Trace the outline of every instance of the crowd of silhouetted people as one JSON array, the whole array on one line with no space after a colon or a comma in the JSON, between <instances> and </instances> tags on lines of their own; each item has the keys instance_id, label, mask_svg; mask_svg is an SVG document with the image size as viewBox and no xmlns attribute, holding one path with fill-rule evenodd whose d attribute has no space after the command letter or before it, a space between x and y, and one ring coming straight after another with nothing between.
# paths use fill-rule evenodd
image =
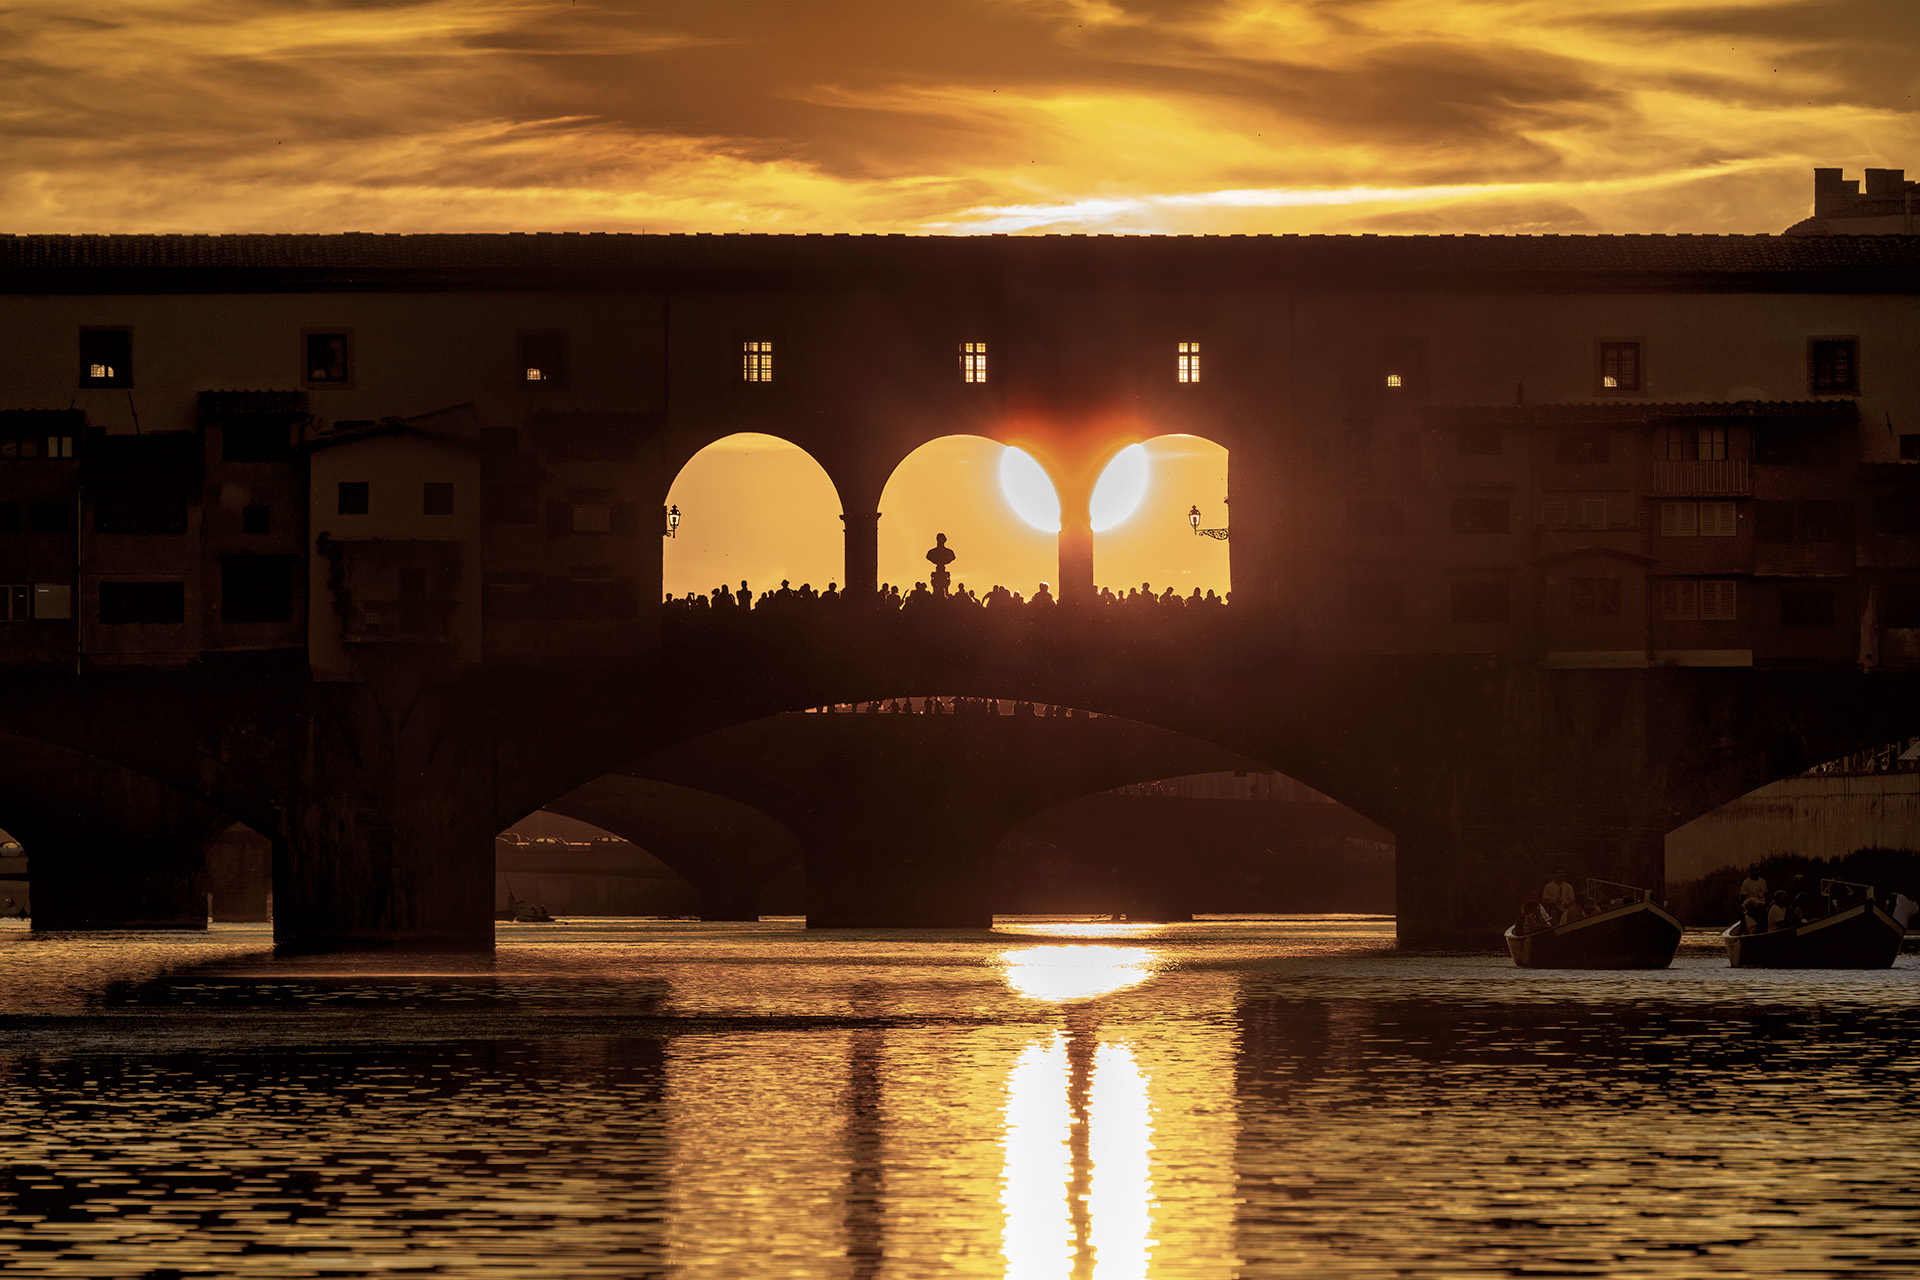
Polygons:
<instances>
[{"instance_id":1,"label":"crowd of silhouetted people","mask_svg":"<svg viewBox=\"0 0 1920 1280\"><path fill-rule=\"evenodd\" d=\"M904 698L824 706L813 709L818 714L901 714L988 717L1005 715L1028 718L1098 718L1097 713L1054 705L1021 700L1004 700L962 697Z\"/></svg>"},{"instance_id":2,"label":"crowd of silhouetted people","mask_svg":"<svg viewBox=\"0 0 1920 1280\"><path fill-rule=\"evenodd\" d=\"M724 583L704 595L696 592L664 599L670 614L736 617L747 613L792 616L860 606L902 613L938 610L965 610L1042 612L1054 608L1058 602L1048 583L1041 583L1030 597L998 584L980 596L963 583L942 595L921 581L904 591L896 584L883 584L877 591L863 595L841 591L835 582L818 592L809 582L796 587L784 579L778 588L756 592L743 580L736 591ZM1149 582L1120 592L1103 587L1087 602L1097 610L1163 615L1224 609L1232 598L1196 588L1185 597L1170 587L1156 593Z\"/></svg>"}]
</instances>

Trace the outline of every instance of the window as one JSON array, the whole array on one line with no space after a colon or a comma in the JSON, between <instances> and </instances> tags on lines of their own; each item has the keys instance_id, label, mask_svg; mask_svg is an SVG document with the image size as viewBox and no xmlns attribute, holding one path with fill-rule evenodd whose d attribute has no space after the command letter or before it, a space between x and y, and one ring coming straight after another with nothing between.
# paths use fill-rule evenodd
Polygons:
<instances>
[{"instance_id":1,"label":"window","mask_svg":"<svg viewBox=\"0 0 1920 1280\"><path fill-rule=\"evenodd\" d=\"M1900 434L1899 439L1899 456L1901 460L1920 460L1920 434Z\"/></svg>"},{"instance_id":2,"label":"window","mask_svg":"<svg viewBox=\"0 0 1920 1280\"><path fill-rule=\"evenodd\" d=\"M72 459L74 455L74 437L70 435L48 436L8 437L0 440L0 459L11 460L45 459L49 460Z\"/></svg>"},{"instance_id":3,"label":"window","mask_svg":"<svg viewBox=\"0 0 1920 1280\"><path fill-rule=\"evenodd\" d=\"M773 342L749 340L743 343L743 354L742 377L744 382L752 384L772 383L773 379Z\"/></svg>"},{"instance_id":4,"label":"window","mask_svg":"<svg viewBox=\"0 0 1920 1280\"><path fill-rule=\"evenodd\" d=\"M1659 617L1665 620L1690 621L1731 621L1736 619L1735 584L1733 580L1671 580L1658 583L1656 595L1656 606Z\"/></svg>"},{"instance_id":5,"label":"window","mask_svg":"<svg viewBox=\"0 0 1920 1280\"><path fill-rule=\"evenodd\" d=\"M1456 534L1486 535L1508 533L1510 526L1510 504L1506 497L1474 497L1470 498L1457 498L1452 501L1452 531Z\"/></svg>"},{"instance_id":6,"label":"window","mask_svg":"<svg viewBox=\"0 0 1920 1280\"><path fill-rule=\"evenodd\" d=\"M1636 392L1641 389L1641 344L1637 341L1603 341L1598 344L1599 390L1603 393Z\"/></svg>"},{"instance_id":7,"label":"window","mask_svg":"<svg viewBox=\"0 0 1920 1280\"><path fill-rule=\"evenodd\" d=\"M30 620L32 614L32 593L31 584L0 584L0 621L15 622Z\"/></svg>"},{"instance_id":8,"label":"window","mask_svg":"<svg viewBox=\"0 0 1920 1280\"><path fill-rule=\"evenodd\" d=\"M601 503L577 503L571 505L571 518L570 531L577 534L611 534L613 505Z\"/></svg>"},{"instance_id":9,"label":"window","mask_svg":"<svg viewBox=\"0 0 1920 1280\"><path fill-rule=\"evenodd\" d=\"M1510 604L1509 584L1503 581L1489 582L1456 582L1451 585L1451 618L1455 623L1504 623L1509 620Z\"/></svg>"},{"instance_id":10,"label":"window","mask_svg":"<svg viewBox=\"0 0 1920 1280\"><path fill-rule=\"evenodd\" d=\"M1799 511L1799 532L1801 541L1809 543L1832 543L1850 541L1852 534L1852 503L1834 500L1814 500L1801 503Z\"/></svg>"},{"instance_id":11,"label":"window","mask_svg":"<svg viewBox=\"0 0 1920 1280\"><path fill-rule=\"evenodd\" d=\"M11 502L0 502L0 533L16 533L20 532L21 516L21 504L16 501Z\"/></svg>"},{"instance_id":12,"label":"window","mask_svg":"<svg viewBox=\"0 0 1920 1280\"><path fill-rule=\"evenodd\" d=\"M531 575L490 575L485 579L483 591L483 610L486 617L492 619L525 619L542 616L540 579Z\"/></svg>"},{"instance_id":13,"label":"window","mask_svg":"<svg viewBox=\"0 0 1920 1280\"><path fill-rule=\"evenodd\" d=\"M1737 534L1736 503L1715 501L1711 502L1661 502L1660 507L1660 534L1666 537L1731 537Z\"/></svg>"},{"instance_id":14,"label":"window","mask_svg":"<svg viewBox=\"0 0 1920 1280\"><path fill-rule=\"evenodd\" d=\"M351 385L350 334L345 331L308 331L303 334L304 344L304 377L308 385L319 387L343 387Z\"/></svg>"},{"instance_id":15,"label":"window","mask_svg":"<svg viewBox=\"0 0 1920 1280\"><path fill-rule=\"evenodd\" d=\"M1556 461L1563 464L1591 464L1608 462L1610 455L1610 440L1606 430L1577 430L1562 432L1556 439L1555 451Z\"/></svg>"},{"instance_id":16,"label":"window","mask_svg":"<svg viewBox=\"0 0 1920 1280\"><path fill-rule=\"evenodd\" d=\"M1179 342L1177 346L1177 379L1180 384L1198 383L1200 379L1200 344L1196 342Z\"/></svg>"},{"instance_id":17,"label":"window","mask_svg":"<svg viewBox=\"0 0 1920 1280\"><path fill-rule=\"evenodd\" d=\"M1427 345L1424 339L1412 338L1388 338L1381 341L1382 378L1381 384L1390 396L1424 396L1427 391Z\"/></svg>"},{"instance_id":18,"label":"window","mask_svg":"<svg viewBox=\"0 0 1920 1280\"><path fill-rule=\"evenodd\" d=\"M33 614L36 620L63 620L72 618L72 588L70 584L60 583L34 583L33 588Z\"/></svg>"},{"instance_id":19,"label":"window","mask_svg":"<svg viewBox=\"0 0 1920 1280\"><path fill-rule=\"evenodd\" d=\"M1501 428L1496 426L1471 426L1458 428L1456 435L1456 453L1460 455L1497 455L1503 453L1503 433Z\"/></svg>"},{"instance_id":20,"label":"window","mask_svg":"<svg viewBox=\"0 0 1920 1280\"><path fill-rule=\"evenodd\" d=\"M242 509L242 532L248 534L268 534L271 530L271 508L264 505L247 505Z\"/></svg>"},{"instance_id":21,"label":"window","mask_svg":"<svg viewBox=\"0 0 1920 1280\"><path fill-rule=\"evenodd\" d=\"M172 535L186 532L188 523L187 503L183 500L140 495L136 496L120 496L101 500L94 510L94 527L97 532L110 534Z\"/></svg>"},{"instance_id":22,"label":"window","mask_svg":"<svg viewBox=\"0 0 1920 1280\"><path fill-rule=\"evenodd\" d=\"M1791 587L1782 589L1780 596L1780 624L1782 628L1831 628L1834 623L1834 590L1830 587Z\"/></svg>"},{"instance_id":23,"label":"window","mask_svg":"<svg viewBox=\"0 0 1920 1280\"><path fill-rule=\"evenodd\" d=\"M422 514L429 516L450 516L454 514L454 484L450 482L425 482L423 486L423 499Z\"/></svg>"},{"instance_id":24,"label":"window","mask_svg":"<svg viewBox=\"0 0 1920 1280\"><path fill-rule=\"evenodd\" d=\"M101 582L99 589L99 621L103 624L178 624L184 621L184 584L180 582L119 582Z\"/></svg>"},{"instance_id":25,"label":"window","mask_svg":"<svg viewBox=\"0 0 1920 1280\"><path fill-rule=\"evenodd\" d=\"M1592 531L1603 531L1609 528L1608 502L1605 497L1581 499L1581 528Z\"/></svg>"},{"instance_id":26,"label":"window","mask_svg":"<svg viewBox=\"0 0 1920 1280\"><path fill-rule=\"evenodd\" d=\"M567 335L560 331L521 332L519 339L518 381L542 389L565 389L567 382Z\"/></svg>"},{"instance_id":27,"label":"window","mask_svg":"<svg viewBox=\"0 0 1920 1280\"><path fill-rule=\"evenodd\" d=\"M1400 622L1404 615L1404 586L1397 582L1351 583L1347 584L1346 615L1349 622L1361 624L1388 624Z\"/></svg>"},{"instance_id":28,"label":"window","mask_svg":"<svg viewBox=\"0 0 1920 1280\"><path fill-rule=\"evenodd\" d=\"M493 524L534 524L538 522L539 487L536 483L528 481L490 482L484 489L483 521Z\"/></svg>"},{"instance_id":29,"label":"window","mask_svg":"<svg viewBox=\"0 0 1920 1280\"><path fill-rule=\"evenodd\" d=\"M1619 617L1621 612L1620 578L1615 577L1584 577L1572 579L1572 611L1576 616Z\"/></svg>"},{"instance_id":30,"label":"window","mask_svg":"<svg viewBox=\"0 0 1920 1280\"><path fill-rule=\"evenodd\" d=\"M74 505L66 500L32 501L28 507L28 528L30 533L50 533L63 534L73 532Z\"/></svg>"},{"instance_id":31,"label":"window","mask_svg":"<svg viewBox=\"0 0 1920 1280\"><path fill-rule=\"evenodd\" d=\"M131 360L131 328L82 328L79 334L79 386L84 387L133 387Z\"/></svg>"},{"instance_id":32,"label":"window","mask_svg":"<svg viewBox=\"0 0 1920 1280\"><path fill-rule=\"evenodd\" d=\"M960 357L962 378L963 382L971 384L987 382L987 344L983 342L963 342L960 346ZM747 381L754 381L753 377L748 377Z\"/></svg>"},{"instance_id":33,"label":"window","mask_svg":"<svg viewBox=\"0 0 1920 1280\"><path fill-rule=\"evenodd\" d=\"M1563 500L1547 500L1542 502L1541 524L1548 528L1567 528L1571 522L1569 501Z\"/></svg>"},{"instance_id":34,"label":"window","mask_svg":"<svg viewBox=\"0 0 1920 1280\"><path fill-rule=\"evenodd\" d=\"M1810 339L1808 346L1810 389L1814 394L1858 394L1859 386L1857 340L1852 338Z\"/></svg>"},{"instance_id":35,"label":"window","mask_svg":"<svg viewBox=\"0 0 1920 1280\"><path fill-rule=\"evenodd\" d=\"M290 622L293 617L294 560L290 557L247 556L224 559L222 565L221 622L235 624Z\"/></svg>"},{"instance_id":36,"label":"window","mask_svg":"<svg viewBox=\"0 0 1920 1280\"><path fill-rule=\"evenodd\" d=\"M1660 506L1660 534L1664 537L1693 537L1699 534L1699 504L1692 502L1662 502Z\"/></svg>"},{"instance_id":37,"label":"window","mask_svg":"<svg viewBox=\"0 0 1920 1280\"><path fill-rule=\"evenodd\" d=\"M344 515L367 515L370 510L370 482L343 482L338 483L337 513Z\"/></svg>"}]
</instances>

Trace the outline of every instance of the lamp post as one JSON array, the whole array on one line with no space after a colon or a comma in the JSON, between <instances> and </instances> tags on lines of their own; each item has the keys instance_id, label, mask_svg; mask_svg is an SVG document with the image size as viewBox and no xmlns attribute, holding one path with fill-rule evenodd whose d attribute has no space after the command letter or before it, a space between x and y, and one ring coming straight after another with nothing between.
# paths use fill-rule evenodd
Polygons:
<instances>
[{"instance_id":1,"label":"lamp post","mask_svg":"<svg viewBox=\"0 0 1920 1280\"><path fill-rule=\"evenodd\" d=\"M1190 510L1187 517L1189 525L1195 535L1218 540L1228 540L1229 532L1227 528L1201 528L1202 515L1198 506L1194 505Z\"/></svg>"},{"instance_id":2,"label":"lamp post","mask_svg":"<svg viewBox=\"0 0 1920 1280\"><path fill-rule=\"evenodd\" d=\"M681 515L677 504L671 507L667 514L667 526L666 537L673 538L677 536L677 530L681 522Z\"/></svg>"}]
</instances>

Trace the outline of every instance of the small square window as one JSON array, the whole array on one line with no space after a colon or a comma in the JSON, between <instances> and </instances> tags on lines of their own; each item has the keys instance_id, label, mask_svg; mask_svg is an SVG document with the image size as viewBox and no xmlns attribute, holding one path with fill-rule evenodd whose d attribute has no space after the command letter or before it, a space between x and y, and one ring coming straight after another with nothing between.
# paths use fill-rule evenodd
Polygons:
<instances>
[{"instance_id":1,"label":"small square window","mask_svg":"<svg viewBox=\"0 0 1920 1280\"><path fill-rule=\"evenodd\" d=\"M1641 388L1641 344L1636 341L1603 341L1598 344L1598 390L1603 393L1619 393L1638 392Z\"/></svg>"},{"instance_id":2,"label":"small square window","mask_svg":"<svg viewBox=\"0 0 1920 1280\"><path fill-rule=\"evenodd\" d=\"M987 382L987 344L983 342L963 342L960 346L961 369L963 382L971 384L983 383ZM749 377L749 381L755 380Z\"/></svg>"},{"instance_id":3,"label":"small square window","mask_svg":"<svg viewBox=\"0 0 1920 1280\"><path fill-rule=\"evenodd\" d=\"M1857 394L1859 390L1858 357L1858 343L1854 338L1812 339L1808 345L1810 389L1814 394Z\"/></svg>"},{"instance_id":4,"label":"small square window","mask_svg":"<svg viewBox=\"0 0 1920 1280\"><path fill-rule=\"evenodd\" d=\"M1899 456L1901 460L1920 460L1920 434L1900 434L1899 439Z\"/></svg>"},{"instance_id":5,"label":"small square window","mask_svg":"<svg viewBox=\"0 0 1920 1280\"><path fill-rule=\"evenodd\" d=\"M15 500L8 502L0 502L0 533L19 533L21 525L21 504Z\"/></svg>"},{"instance_id":6,"label":"small square window","mask_svg":"<svg viewBox=\"0 0 1920 1280\"><path fill-rule=\"evenodd\" d=\"M1699 535L1699 504L1694 502L1661 502L1660 507L1660 534L1664 537L1694 537Z\"/></svg>"},{"instance_id":7,"label":"small square window","mask_svg":"<svg viewBox=\"0 0 1920 1280\"><path fill-rule=\"evenodd\" d=\"M1381 341L1381 385L1393 396L1424 397L1427 391L1427 344L1423 338L1392 338Z\"/></svg>"},{"instance_id":8,"label":"small square window","mask_svg":"<svg viewBox=\"0 0 1920 1280\"><path fill-rule=\"evenodd\" d=\"M26 621L31 619L32 591L31 584L21 583L0 586L0 619L9 622Z\"/></svg>"},{"instance_id":9,"label":"small square window","mask_svg":"<svg viewBox=\"0 0 1920 1280\"><path fill-rule=\"evenodd\" d=\"M1737 535L1736 503L1728 501L1711 501L1699 503L1699 537L1733 537Z\"/></svg>"},{"instance_id":10,"label":"small square window","mask_svg":"<svg viewBox=\"0 0 1920 1280\"><path fill-rule=\"evenodd\" d=\"M1700 582L1700 619L1707 621L1737 621L1736 596L1736 584L1734 580L1710 580Z\"/></svg>"},{"instance_id":11,"label":"small square window","mask_svg":"<svg viewBox=\"0 0 1920 1280\"><path fill-rule=\"evenodd\" d=\"M264 505L249 505L242 508L242 531L247 534L268 534L271 530L271 508Z\"/></svg>"},{"instance_id":12,"label":"small square window","mask_svg":"<svg viewBox=\"0 0 1920 1280\"><path fill-rule=\"evenodd\" d=\"M1584 529L1595 531L1603 531L1609 528L1609 509L1607 500L1603 497L1581 499L1581 524Z\"/></svg>"},{"instance_id":13,"label":"small square window","mask_svg":"<svg viewBox=\"0 0 1920 1280\"><path fill-rule=\"evenodd\" d=\"M1200 382L1200 344L1196 342L1179 342L1177 352L1177 381L1183 384L1196 383Z\"/></svg>"},{"instance_id":14,"label":"small square window","mask_svg":"<svg viewBox=\"0 0 1920 1280\"><path fill-rule=\"evenodd\" d=\"M344 515L367 515L370 510L370 482L338 482L338 513Z\"/></svg>"},{"instance_id":15,"label":"small square window","mask_svg":"<svg viewBox=\"0 0 1920 1280\"><path fill-rule=\"evenodd\" d=\"M309 331L304 334L304 378L309 385L319 387L345 387L351 385L350 333L343 331Z\"/></svg>"},{"instance_id":16,"label":"small square window","mask_svg":"<svg viewBox=\"0 0 1920 1280\"><path fill-rule=\"evenodd\" d=\"M772 341L750 340L743 343L742 377L744 382L755 384L771 383L773 379L773 345Z\"/></svg>"},{"instance_id":17,"label":"small square window","mask_svg":"<svg viewBox=\"0 0 1920 1280\"><path fill-rule=\"evenodd\" d=\"M131 328L82 328L79 335L79 386L84 387L133 387L131 360Z\"/></svg>"},{"instance_id":18,"label":"small square window","mask_svg":"<svg viewBox=\"0 0 1920 1280\"><path fill-rule=\"evenodd\" d=\"M567 334L560 331L521 332L519 339L518 381L531 388L559 390L565 389L568 381Z\"/></svg>"},{"instance_id":19,"label":"small square window","mask_svg":"<svg viewBox=\"0 0 1920 1280\"><path fill-rule=\"evenodd\" d=\"M433 516L450 516L454 514L454 485L450 482L424 482L422 515Z\"/></svg>"}]
</instances>

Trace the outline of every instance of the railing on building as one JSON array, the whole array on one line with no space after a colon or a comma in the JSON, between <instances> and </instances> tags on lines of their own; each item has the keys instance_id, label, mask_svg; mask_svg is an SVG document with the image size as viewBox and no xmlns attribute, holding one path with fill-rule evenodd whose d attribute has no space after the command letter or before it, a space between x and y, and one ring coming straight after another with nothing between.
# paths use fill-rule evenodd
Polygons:
<instances>
[{"instance_id":1,"label":"railing on building","mask_svg":"<svg viewBox=\"0 0 1920 1280\"><path fill-rule=\"evenodd\" d=\"M1664 496L1748 496L1752 493L1751 460L1743 458L1702 460L1654 460L1650 489L1653 494Z\"/></svg>"},{"instance_id":2,"label":"railing on building","mask_svg":"<svg viewBox=\"0 0 1920 1280\"><path fill-rule=\"evenodd\" d=\"M1879 748L1853 753L1825 763L1807 771L1807 775L1848 774L1867 774L1920 771L1920 738L1904 738Z\"/></svg>"}]
</instances>

